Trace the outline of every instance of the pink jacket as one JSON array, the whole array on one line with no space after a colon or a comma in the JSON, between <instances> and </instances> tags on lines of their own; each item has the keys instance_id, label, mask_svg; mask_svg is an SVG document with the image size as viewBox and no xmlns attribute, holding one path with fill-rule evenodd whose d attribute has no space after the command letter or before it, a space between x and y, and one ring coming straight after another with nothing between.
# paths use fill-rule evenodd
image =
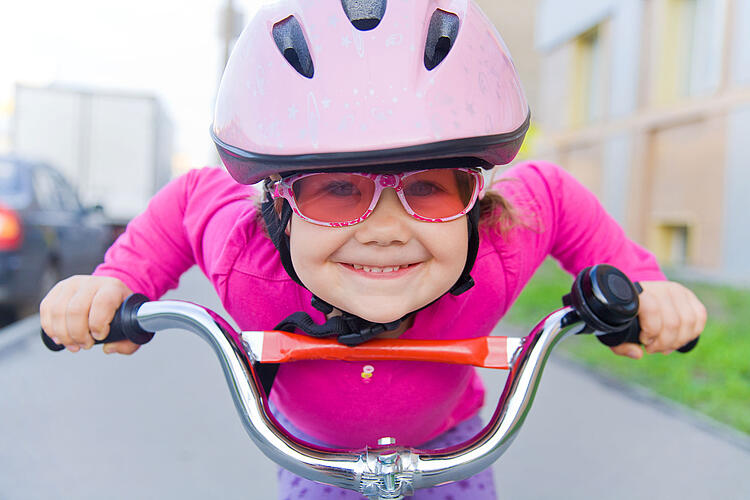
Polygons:
<instances>
[{"instance_id":1,"label":"pink jacket","mask_svg":"<svg viewBox=\"0 0 750 500\"><path fill-rule=\"evenodd\" d=\"M197 169L172 181L153 198L146 211L131 222L126 231L107 252L104 262L94 273L119 278L133 290L156 299L178 284L179 276L196 263L213 284L225 308L243 330L269 330L291 313L303 310L320 323L324 316L310 305L311 294L288 278L257 214L254 188L235 183L224 170L216 168ZM541 162L521 164L506 171L502 178L514 179L496 184L494 188L508 198L524 221L504 237L484 230L473 274L477 286L457 297L448 295L417 314L413 326L401 338L468 338L489 335L545 258L551 255L568 271L574 274L586 266L603 262L617 266L634 280L664 280L653 255L626 238L618 224L606 213L594 196L561 168ZM270 398L298 429L323 442L340 447L355 448L375 444L379 437L391 436L401 445L420 445L475 414L483 404L484 388L473 367L419 362L371 362L305 361L281 365Z\"/></svg>"}]
</instances>

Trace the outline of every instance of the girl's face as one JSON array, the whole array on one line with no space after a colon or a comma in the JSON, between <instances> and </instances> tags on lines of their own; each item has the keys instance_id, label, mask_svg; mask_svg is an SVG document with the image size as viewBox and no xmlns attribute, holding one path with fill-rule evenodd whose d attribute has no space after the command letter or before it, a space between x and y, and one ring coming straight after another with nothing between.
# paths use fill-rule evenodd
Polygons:
<instances>
[{"instance_id":1,"label":"girl's face","mask_svg":"<svg viewBox=\"0 0 750 500\"><path fill-rule=\"evenodd\" d=\"M453 221L437 223L418 221L407 214L391 187L383 192L373 213L361 223L346 227L336 228L316 225L303 220L294 213L289 228L291 258L298 276L310 291L333 306L373 322L383 323L397 320L406 314L427 305L450 289L461 275L468 254L468 230L465 215Z\"/></svg>"}]
</instances>

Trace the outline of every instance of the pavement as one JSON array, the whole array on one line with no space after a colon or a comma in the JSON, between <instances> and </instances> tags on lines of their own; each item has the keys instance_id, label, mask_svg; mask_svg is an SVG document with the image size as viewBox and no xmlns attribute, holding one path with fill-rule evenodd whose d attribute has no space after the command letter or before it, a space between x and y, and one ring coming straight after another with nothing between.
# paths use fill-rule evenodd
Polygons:
<instances>
[{"instance_id":1,"label":"pavement","mask_svg":"<svg viewBox=\"0 0 750 500\"><path fill-rule=\"evenodd\" d=\"M275 499L275 465L258 452L240 424L213 350L195 336L174 330L164 332L133 356L106 356L98 349L76 354L47 352L38 339L38 316L25 319L0 331L0 499L204 499ZM500 498L701 499L750 499L750 437L642 390L581 368L573 361L554 354L547 366L533 406L515 442L493 467ZM179 288L165 297L193 301L224 313L209 283L194 269L184 275ZM488 390L484 417L489 418L505 380L505 371L480 370Z\"/></svg>"}]
</instances>

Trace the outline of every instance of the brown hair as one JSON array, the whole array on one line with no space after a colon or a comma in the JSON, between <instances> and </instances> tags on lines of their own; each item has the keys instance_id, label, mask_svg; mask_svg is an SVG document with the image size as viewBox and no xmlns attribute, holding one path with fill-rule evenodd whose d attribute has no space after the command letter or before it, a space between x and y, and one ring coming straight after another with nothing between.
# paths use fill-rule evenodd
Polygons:
<instances>
[{"instance_id":1,"label":"brown hair","mask_svg":"<svg viewBox=\"0 0 750 500\"><path fill-rule=\"evenodd\" d=\"M514 207L506 198L496 191L486 191L483 198L480 201L480 229L493 230L502 236L518 224L519 218Z\"/></svg>"}]
</instances>

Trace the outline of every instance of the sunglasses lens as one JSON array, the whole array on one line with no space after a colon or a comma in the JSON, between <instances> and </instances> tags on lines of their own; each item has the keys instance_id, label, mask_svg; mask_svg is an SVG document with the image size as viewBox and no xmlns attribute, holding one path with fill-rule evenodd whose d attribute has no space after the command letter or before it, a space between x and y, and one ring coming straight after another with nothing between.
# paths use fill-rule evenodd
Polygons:
<instances>
[{"instance_id":1,"label":"sunglasses lens","mask_svg":"<svg viewBox=\"0 0 750 500\"><path fill-rule=\"evenodd\" d=\"M452 169L436 169L417 173L410 175L403 179L403 192L408 204L417 215L429 219L440 219L449 218L457 215L470 206L476 186L476 178L468 172Z\"/></svg>"},{"instance_id":2,"label":"sunglasses lens","mask_svg":"<svg viewBox=\"0 0 750 500\"><path fill-rule=\"evenodd\" d=\"M293 182L292 188L298 208L302 214L311 219L328 223L344 222L353 221L363 216L368 209L374 195L375 187L373 180L359 175L344 173L323 173L306 176Z\"/></svg>"}]
</instances>

